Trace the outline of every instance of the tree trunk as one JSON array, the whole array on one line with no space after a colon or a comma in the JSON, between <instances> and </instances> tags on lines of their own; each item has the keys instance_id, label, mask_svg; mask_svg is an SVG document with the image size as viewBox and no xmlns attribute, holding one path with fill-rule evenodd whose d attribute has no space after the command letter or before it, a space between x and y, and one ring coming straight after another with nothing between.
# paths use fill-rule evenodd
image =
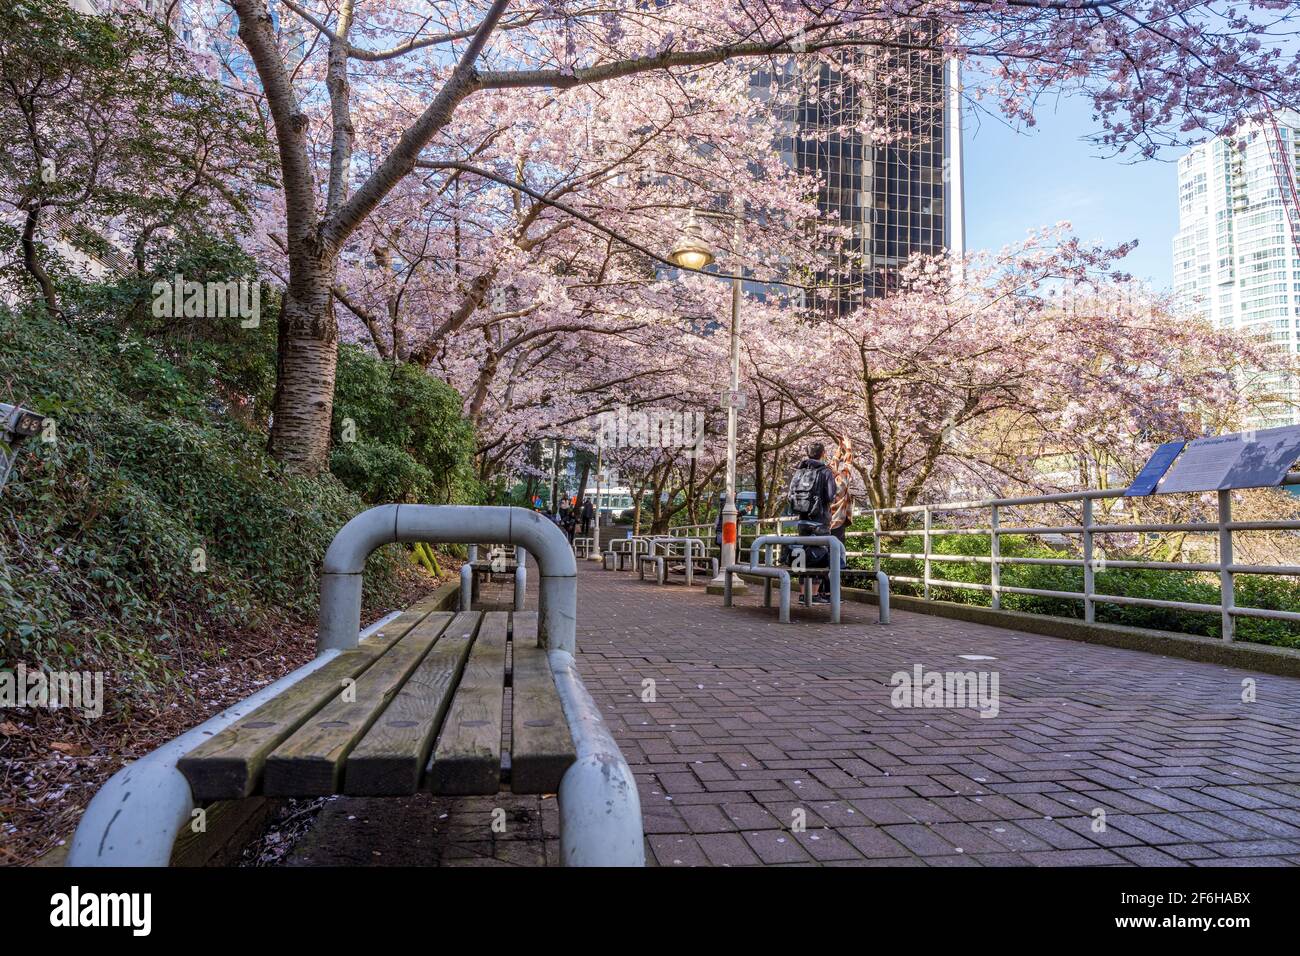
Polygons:
<instances>
[{"instance_id":1,"label":"tree trunk","mask_svg":"<svg viewBox=\"0 0 1300 956\"><path fill-rule=\"evenodd\" d=\"M585 496L585 491L589 478L591 464L589 460L585 460L582 466L579 477L576 507L581 509Z\"/></svg>"},{"instance_id":2,"label":"tree trunk","mask_svg":"<svg viewBox=\"0 0 1300 956\"><path fill-rule=\"evenodd\" d=\"M335 259L331 251L300 255L292 265L279 327L278 372L269 453L296 472L315 475L327 469L331 437L332 409L338 353L338 332L332 293L335 277Z\"/></svg>"},{"instance_id":3,"label":"tree trunk","mask_svg":"<svg viewBox=\"0 0 1300 956\"><path fill-rule=\"evenodd\" d=\"M63 315L58 303L57 295L53 282L40 261L35 238L39 216L40 206L26 210L21 240L22 259L25 269L38 285L48 313L51 318L63 319Z\"/></svg>"}]
</instances>

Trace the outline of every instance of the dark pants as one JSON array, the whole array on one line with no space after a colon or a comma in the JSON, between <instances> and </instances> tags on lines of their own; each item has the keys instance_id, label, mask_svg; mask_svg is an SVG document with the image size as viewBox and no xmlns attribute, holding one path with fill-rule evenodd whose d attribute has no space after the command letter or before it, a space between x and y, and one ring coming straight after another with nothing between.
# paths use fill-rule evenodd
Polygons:
<instances>
[{"instance_id":1,"label":"dark pants","mask_svg":"<svg viewBox=\"0 0 1300 956\"><path fill-rule=\"evenodd\" d=\"M830 529L829 534L839 540L843 546L845 543L845 532L848 525L842 525L838 527ZM829 579L829 575L825 578L820 580L819 585L818 593L824 595L829 595L830 591ZM841 558L841 569L847 566L846 559Z\"/></svg>"}]
</instances>

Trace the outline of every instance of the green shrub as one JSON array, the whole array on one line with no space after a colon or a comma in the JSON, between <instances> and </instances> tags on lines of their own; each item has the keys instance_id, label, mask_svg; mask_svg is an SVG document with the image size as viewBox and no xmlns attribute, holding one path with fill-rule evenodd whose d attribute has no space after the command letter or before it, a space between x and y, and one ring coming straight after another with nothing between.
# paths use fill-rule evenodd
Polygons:
<instances>
[{"instance_id":1,"label":"green shrub","mask_svg":"<svg viewBox=\"0 0 1300 956\"><path fill-rule=\"evenodd\" d=\"M386 363L356 346L344 345L340 349L333 417L335 447L331 456L331 470L350 488L368 502L415 501L428 503L475 502L482 499L472 468L475 449L473 429L462 413L461 398L454 388L410 365Z\"/></svg>"},{"instance_id":2,"label":"green shrub","mask_svg":"<svg viewBox=\"0 0 1300 956\"><path fill-rule=\"evenodd\" d=\"M310 619L315 614L317 569L327 543L343 523L365 507L362 501L333 476L309 479L289 475L264 453L265 434L232 417L215 391L209 356L186 360L174 344L162 345L107 324L90 324L76 330L47 320L0 309L0 381L6 385L2 398L55 417L58 441L25 443L0 502L0 667L20 660L50 667L101 667L144 679L166 678L169 664L191 648L193 638L290 619ZM366 572L370 594L391 587L399 555L396 548L377 551ZM206 571L192 570L201 555Z\"/></svg>"}]
</instances>

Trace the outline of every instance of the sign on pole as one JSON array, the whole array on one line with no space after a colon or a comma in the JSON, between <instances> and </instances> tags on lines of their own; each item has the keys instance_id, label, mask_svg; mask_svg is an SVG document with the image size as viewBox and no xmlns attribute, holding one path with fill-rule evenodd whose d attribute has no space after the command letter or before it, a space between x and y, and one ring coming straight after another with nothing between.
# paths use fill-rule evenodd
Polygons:
<instances>
[{"instance_id":1,"label":"sign on pole","mask_svg":"<svg viewBox=\"0 0 1300 956\"><path fill-rule=\"evenodd\" d=\"M1125 496L1144 496L1153 494L1157 489L1158 484L1186 443L1182 441L1174 441L1162 444L1156 450L1130 486L1125 492Z\"/></svg>"},{"instance_id":2,"label":"sign on pole","mask_svg":"<svg viewBox=\"0 0 1300 956\"><path fill-rule=\"evenodd\" d=\"M1202 438L1189 442L1157 489L1161 493L1184 493L1278 486L1282 483L1291 467L1300 457L1300 425L1275 428Z\"/></svg>"}]
</instances>

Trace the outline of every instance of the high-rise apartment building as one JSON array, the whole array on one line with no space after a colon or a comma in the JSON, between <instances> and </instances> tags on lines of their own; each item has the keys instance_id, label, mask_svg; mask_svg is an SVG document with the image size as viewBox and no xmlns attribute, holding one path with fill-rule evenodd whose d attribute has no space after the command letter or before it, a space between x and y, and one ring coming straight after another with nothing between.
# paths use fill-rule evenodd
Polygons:
<instances>
[{"instance_id":1,"label":"high-rise apartment building","mask_svg":"<svg viewBox=\"0 0 1300 956\"><path fill-rule=\"evenodd\" d=\"M1300 246L1297 242L1297 209L1294 189L1300 146L1300 114L1283 110L1270 122L1252 125L1233 137L1219 137L1193 148L1178 164L1179 230L1173 242L1174 287L1187 314L1205 317L1217 328L1239 330L1259 337L1279 351L1300 355ZM1261 378L1257 386L1283 399L1262 409L1252 427L1269 427L1300 422L1295 402L1300 396L1297 383L1276 376Z\"/></svg>"}]
</instances>

